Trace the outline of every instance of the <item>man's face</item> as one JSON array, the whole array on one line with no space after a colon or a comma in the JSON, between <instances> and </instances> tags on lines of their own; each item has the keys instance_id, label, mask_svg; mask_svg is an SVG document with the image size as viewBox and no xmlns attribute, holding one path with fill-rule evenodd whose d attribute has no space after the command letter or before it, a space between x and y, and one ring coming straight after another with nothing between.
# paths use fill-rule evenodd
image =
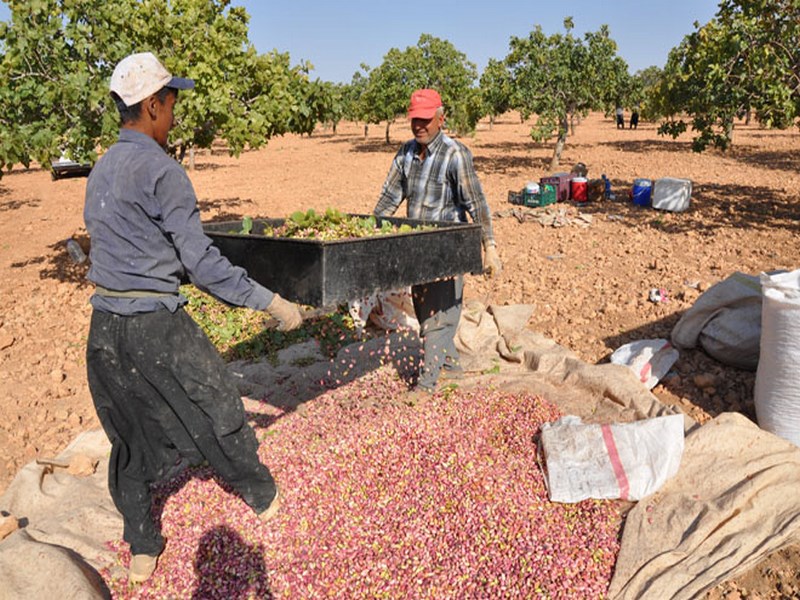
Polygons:
<instances>
[{"instance_id":1,"label":"man's face","mask_svg":"<svg viewBox=\"0 0 800 600\"><path fill-rule=\"evenodd\" d=\"M162 147L166 147L168 139L168 134L174 124L174 108L177 98L177 93L171 90L166 96L162 105L156 97L157 112L154 127L154 138Z\"/></svg>"},{"instance_id":2,"label":"man's face","mask_svg":"<svg viewBox=\"0 0 800 600\"><path fill-rule=\"evenodd\" d=\"M437 113L430 119L416 118L411 119L411 128L415 139L419 144L426 145L433 139L443 126L444 118L443 114Z\"/></svg>"}]
</instances>

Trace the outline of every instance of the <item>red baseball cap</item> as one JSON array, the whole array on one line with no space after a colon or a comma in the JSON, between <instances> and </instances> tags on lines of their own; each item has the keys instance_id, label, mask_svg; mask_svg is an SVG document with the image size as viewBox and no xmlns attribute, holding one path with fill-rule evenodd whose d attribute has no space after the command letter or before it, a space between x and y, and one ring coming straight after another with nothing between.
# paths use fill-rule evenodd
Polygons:
<instances>
[{"instance_id":1,"label":"red baseball cap","mask_svg":"<svg viewBox=\"0 0 800 600\"><path fill-rule=\"evenodd\" d=\"M412 119L416 118L429 119L433 117L437 109L443 106L441 98L438 92L432 89L420 89L413 92L411 96L408 112L408 118Z\"/></svg>"}]
</instances>

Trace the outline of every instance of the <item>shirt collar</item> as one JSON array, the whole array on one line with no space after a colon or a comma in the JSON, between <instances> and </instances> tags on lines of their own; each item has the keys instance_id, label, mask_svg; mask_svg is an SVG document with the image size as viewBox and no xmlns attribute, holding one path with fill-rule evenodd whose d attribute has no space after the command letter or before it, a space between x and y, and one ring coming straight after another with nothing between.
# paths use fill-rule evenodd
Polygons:
<instances>
[{"instance_id":1,"label":"shirt collar","mask_svg":"<svg viewBox=\"0 0 800 600\"><path fill-rule=\"evenodd\" d=\"M440 128L433 140L427 145L426 150L426 156L434 154L438 149L442 145L444 136L443 132ZM419 153L420 145L417 141L416 145L417 153L416 151L417 156Z\"/></svg>"},{"instance_id":2,"label":"shirt collar","mask_svg":"<svg viewBox=\"0 0 800 600\"><path fill-rule=\"evenodd\" d=\"M135 130L127 128L120 128L119 141L130 142L147 145L152 145L162 150L164 149L151 137L145 134Z\"/></svg>"}]
</instances>

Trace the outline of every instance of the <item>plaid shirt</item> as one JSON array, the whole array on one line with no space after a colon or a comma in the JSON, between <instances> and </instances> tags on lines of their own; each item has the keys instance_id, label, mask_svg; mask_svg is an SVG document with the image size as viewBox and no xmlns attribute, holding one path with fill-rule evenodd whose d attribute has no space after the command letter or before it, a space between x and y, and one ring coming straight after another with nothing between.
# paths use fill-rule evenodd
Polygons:
<instances>
[{"instance_id":1,"label":"plaid shirt","mask_svg":"<svg viewBox=\"0 0 800 600\"><path fill-rule=\"evenodd\" d=\"M384 184L374 212L378 216L390 216L394 214L403 200L407 200L407 218L431 221L444 221L467 222L467 212L473 221L482 226L482 239L484 246L495 245L490 212L474 167L471 153L463 144L450 138L440 131L427 147L425 160L419 158L419 144L414 140L405 143L395 156Z\"/></svg>"}]
</instances>

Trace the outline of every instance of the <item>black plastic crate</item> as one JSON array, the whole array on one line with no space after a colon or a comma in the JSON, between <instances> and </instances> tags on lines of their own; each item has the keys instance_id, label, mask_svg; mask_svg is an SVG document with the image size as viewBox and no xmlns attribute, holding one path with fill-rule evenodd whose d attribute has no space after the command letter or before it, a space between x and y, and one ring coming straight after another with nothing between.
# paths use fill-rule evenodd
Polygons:
<instances>
[{"instance_id":1,"label":"black plastic crate","mask_svg":"<svg viewBox=\"0 0 800 600\"><path fill-rule=\"evenodd\" d=\"M242 221L229 221L203 224L204 231L225 256L234 264L245 268L253 279L285 298L306 305L321 307L333 306L377 292L395 289L465 273L478 273L482 272L481 226L473 223L428 222L392 217L376 217L378 226L385 220L397 225L407 224L412 226L435 225L432 229L392 234L381 234L363 238L327 241L308 239L273 237L255 234L241 234ZM286 219L254 219L252 232L263 231L265 225L280 226Z\"/></svg>"},{"instance_id":2,"label":"black plastic crate","mask_svg":"<svg viewBox=\"0 0 800 600\"><path fill-rule=\"evenodd\" d=\"M78 163L71 161L56 161L51 164L51 178L54 180L77 177L88 177L93 166L89 163Z\"/></svg>"}]
</instances>

